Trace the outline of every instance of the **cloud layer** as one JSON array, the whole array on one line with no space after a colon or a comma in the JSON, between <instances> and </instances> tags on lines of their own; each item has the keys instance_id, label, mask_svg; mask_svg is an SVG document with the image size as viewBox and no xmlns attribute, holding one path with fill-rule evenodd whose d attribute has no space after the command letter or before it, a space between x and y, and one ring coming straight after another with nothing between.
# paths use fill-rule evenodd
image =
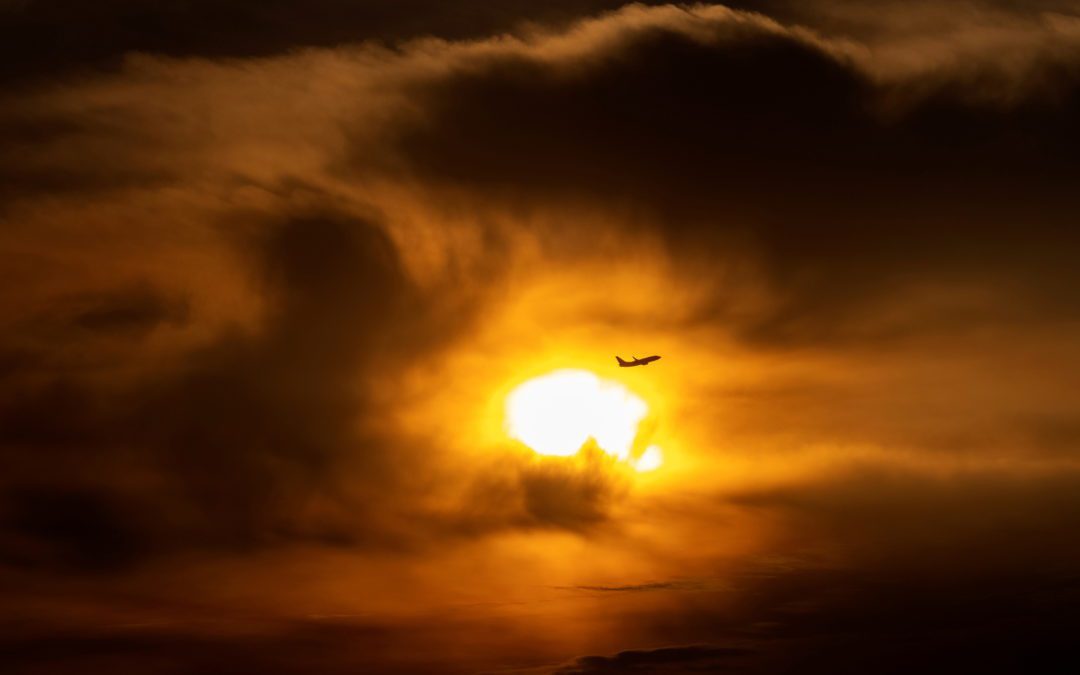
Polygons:
<instances>
[{"instance_id":1,"label":"cloud layer","mask_svg":"<svg viewBox=\"0 0 1080 675\"><path fill-rule=\"evenodd\" d=\"M12 604L2 650L17 672L298 671L749 672L1011 671L1034 656L1059 654L1075 627L1077 494L1077 211L1080 18L1073 3L885 3L872 12L853 2L673 6L606 3L443 3L171 4L150 12L120 1L94 7L35 1L0 5L0 24L16 30L1 76L14 87L0 101L0 579ZM611 368L611 351L663 352L663 366L634 381L654 407L643 428L661 440L670 463L654 477L634 477L587 449L574 463L540 460L501 433L499 403L511 384L556 367ZM92 22L117 39L82 37L52 51L28 51L43 30Z\"/></svg>"}]
</instances>

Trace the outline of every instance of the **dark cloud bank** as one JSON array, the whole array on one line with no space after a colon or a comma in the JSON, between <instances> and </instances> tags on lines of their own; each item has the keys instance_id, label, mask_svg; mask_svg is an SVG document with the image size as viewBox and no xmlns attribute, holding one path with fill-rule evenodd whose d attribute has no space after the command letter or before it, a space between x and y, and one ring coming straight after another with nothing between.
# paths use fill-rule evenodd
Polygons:
<instances>
[{"instance_id":1,"label":"dark cloud bank","mask_svg":"<svg viewBox=\"0 0 1080 675\"><path fill-rule=\"evenodd\" d=\"M1077 336L1080 65L1069 5L955 4L1012 35L1055 26L1015 61L989 43L959 63L904 69L874 52L878 35L844 13L849 3L822 3L820 8L765 7L819 26L829 40L753 17L737 21L685 15L676 22L610 20L613 36L566 58L540 58L544 48L468 55L443 72L411 75L398 85L416 113L387 124L375 148L357 141L328 166L339 180L400 182L456 209L542 211L554 203L635 213L624 235L655 235L664 252L709 288L708 300L680 328L722 328L748 351L842 354L990 332L1039 352L1041 334L1065 341ZM467 336L483 314L484 292L423 286L410 277L378 209L361 217L314 189L315 196L275 213L223 213L229 242L266 309L257 326L233 326L155 361L152 336L199 323L199 306L165 284L118 278L103 288L10 304L0 345L0 593L87 577L103 587L176 555L241 555L297 545L414 555L503 531L558 530L587 534L604 522L621 487L601 476L516 467L481 476L465 504L437 511L419 505L442 469L417 469L433 448L386 431L387 402L377 391L411 365L439 357ZM632 650L570 659L530 649L463 657L439 631L468 636L468 627L299 620L244 639L185 630L65 628L8 618L0 652L5 672L458 672L546 663L560 673L731 672L735 673L1068 672L1078 615L1077 391L1065 383L1046 395L1049 412L1017 421L1031 460L1053 459L1060 471L960 471L945 478L893 467L842 472L802 485L714 497L781 522L774 553L787 564L747 563L726 593L663 581L582 588L671 592L675 601L623 617ZM32 89L112 70L127 51L212 58L272 55L296 47L416 37L478 38L531 21L568 21L617 3L511 3L496 12L483 3L283 3L170 3L152 10L125 3L29 2L3 4L4 79ZM142 186L140 167L86 165L72 174L44 174L29 160L86 131L77 111L28 131L26 107L9 97L0 133L22 150L3 154L0 216L63 197L125 194ZM747 313L733 302L719 273L732 257L749 259L770 302ZM1080 365L1074 348L1029 363L1055 383ZM199 182L180 168L150 181L197 193ZM575 225L540 233L552 251ZM911 41L912 61L936 59L930 45ZM505 271L493 262L478 285L497 285ZM970 292L954 303L923 302L956 289ZM141 130L118 130L122 144L139 142ZM979 364L990 373L999 355L990 349ZM63 47L37 48L56 29ZM15 265L19 247L2 251Z\"/></svg>"}]
</instances>

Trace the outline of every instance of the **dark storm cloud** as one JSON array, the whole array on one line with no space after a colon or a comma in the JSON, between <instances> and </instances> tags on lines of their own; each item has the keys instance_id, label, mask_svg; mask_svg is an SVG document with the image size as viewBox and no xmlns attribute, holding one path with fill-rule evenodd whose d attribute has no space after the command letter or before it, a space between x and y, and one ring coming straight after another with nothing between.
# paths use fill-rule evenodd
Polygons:
<instances>
[{"instance_id":1,"label":"dark storm cloud","mask_svg":"<svg viewBox=\"0 0 1080 675\"><path fill-rule=\"evenodd\" d=\"M793 549L813 549L819 541L843 550L845 555L884 568L894 566L915 574L914 570L934 571L956 576L1020 575L1033 564L1043 571L1059 570L1080 564L1080 547L1065 534L1080 526L1080 476L1071 465L1035 472L1020 465L1010 472L971 469L936 475L899 467L886 468L869 464L818 478L813 484L729 496L733 501L747 507L784 515L791 525L789 546Z\"/></svg>"},{"instance_id":2,"label":"dark storm cloud","mask_svg":"<svg viewBox=\"0 0 1080 675\"><path fill-rule=\"evenodd\" d=\"M18 490L6 496L0 506L0 519L6 534L0 541L0 559L6 564L22 567L58 568L64 571L109 572L125 569L137 562L148 552L143 531L148 525L133 508L139 505L97 492L50 488Z\"/></svg>"},{"instance_id":3,"label":"dark storm cloud","mask_svg":"<svg viewBox=\"0 0 1080 675\"><path fill-rule=\"evenodd\" d=\"M481 37L516 27L527 21L565 21L626 4L617 0L516 0L494 4L480 0L467 0L450 3L427 0L322 0L304 2L277 0L254 2L247 0L170 0L149 4L135 0L107 0L90 4L71 0L32 0L0 3L0 33L7 37L0 49L0 79L15 82L81 73L94 69L115 68L128 52L146 52L182 56L232 57L270 55L298 47L327 46L371 40L397 41L430 35L455 39Z\"/></svg>"},{"instance_id":4,"label":"dark storm cloud","mask_svg":"<svg viewBox=\"0 0 1080 675\"><path fill-rule=\"evenodd\" d=\"M984 99L985 88L1013 89L994 60L975 59L962 70L934 74L934 79L880 81L855 54L839 55L804 37L754 22L717 21L703 38L663 24L629 27L614 44L573 62L552 61L530 53L476 60L416 92L424 103L422 119L398 132L397 144L410 172L450 188L501 197L512 203L575 200L643 209L676 253L704 269L723 264L725 253L746 245L761 258L765 280L777 295L777 306L741 327L746 338L762 343L863 339L907 333L911 324L935 325L923 316L903 316L897 325L870 327L861 318L916 285L984 284L993 293L1020 292L1030 302L1070 317L1076 301L1071 261L1062 252L1076 245L1072 216L1078 205L1072 185L1080 174L1080 138L1072 121L1080 111L1079 62L1067 54L1034 55L1025 88L1011 104ZM968 318L1009 317L1007 306L967 308ZM703 320L729 319L721 298Z\"/></svg>"},{"instance_id":5,"label":"dark storm cloud","mask_svg":"<svg viewBox=\"0 0 1080 675\"><path fill-rule=\"evenodd\" d=\"M416 330L407 317L419 308L398 266L396 255L382 232L363 221L317 216L295 218L273 228L260 244L260 264L272 305L267 325L258 336L231 335L189 358L175 378L148 392L144 408L132 422L155 445L164 449L166 464L188 497L198 527L207 526L223 541L242 545L288 528L287 519L326 478L346 451L368 475L366 485L373 488L385 470L375 441L352 436L351 426L356 410L365 406L356 378L408 349Z\"/></svg>"},{"instance_id":6,"label":"dark storm cloud","mask_svg":"<svg viewBox=\"0 0 1080 675\"><path fill-rule=\"evenodd\" d=\"M606 592L635 592L665 590L677 589L691 587L684 582L653 582L641 584L613 586L592 586L586 585L574 587L580 590Z\"/></svg>"},{"instance_id":7,"label":"dark storm cloud","mask_svg":"<svg viewBox=\"0 0 1080 675\"><path fill-rule=\"evenodd\" d=\"M0 81L21 84L117 67L126 54L137 52L184 56L229 57L265 56L301 47L323 47L372 40L395 42L426 36L454 39L472 39L520 28L525 24L559 25L629 4L618 0L516 0L493 3L476 0L437 1L429 0L270 0L256 3L249 0L169 0L148 5L136 0L107 0L90 4L73 0L6 0L0 4L0 34L7 36L0 48ZM793 3L782 0L738 0L724 4L734 8L763 11L775 17L839 32L857 30L865 33L880 29L880 19L873 21L856 2ZM1034 3L960 0L933 4L969 18L990 11L1031 14L1036 10L1068 12L1076 6L1066 0ZM939 9L935 16L940 22L950 15ZM654 0L637 3L650 6L668 4Z\"/></svg>"},{"instance_id":8,"label":"dark storm cloud","mask_svg":"<svg viewBox=\"0 0 1080 675\"><path fill-rule=\"evenodd\" d=\"M8 528L18 547L35 538L42 547L58 547L63 561L90 569L126 564L157 545L247 547L279 538L313 538L345 543L382 532L374 520L348 526L343 508L353 517L386 497L383 486L406 459L400 448L392 460L383 440L357 431L357 420L370 410L366 390L375 377L453 333L451 322L440 321L442 333L433 333L422 324L433 317L402 274L395 251L382 231L366 221L334 215L313 215L264 224L254 243L254 264L270 302L266 324L254 333L232 331L130 387L104 387L69 366L33 386L12 382L3 396L9 403L1 417L5 454L17 470L8 480L54 481L34 488L10 485ZM156 323L181 317L185 306L140 289L70 301L64 343L86 344L88 333L119 334L133 349ZM164 474L170 490L120 489L94 472L118 478L130 474L135 466ZM348 494L332 479L345 463L353 474ZM305 510L314 499L330 504L312 520ZM120 513L143 513L149 517L117 522ZM60 455L66 458L62 466L51 465Z\"/></svg>"},{"instance_id":9,"label":"dark storm cloud","mask_svg":"<svg viewBox=\"0 0 1080 675\"><path fill-rule=\"evenodd\" d=\"M321 673L344 675L369 670L372 662L382 663L380 672L410 675L475 672L456 664L441 662L415 650L415 642L441 643L436 627L419 626L404 630L399 627L343 621L305 621L264 627L245 636L227 636L210 634L194 629L155 625L102 627L74 634L25 637L18 639L0 638L0 657L13 673L77 670L84 673L102 673L135 674L161 670L181 674L247 672L253 669L261 673L286 675L315 670ZM348 655L343 655L342 648L347 644Z\"/></svg>"},{"instance_id":10,"label":"dark storm cloud","mask_svg":"<svg viewBox=\"0 0 1080 675\"><path fill-rule=\"evenodd\" d=\"M588 656L579 658L573 665L553 672L563 675L590 675L596 673L660 673L683 672L739 672L739 658L748 655L749 651L744 649L709 646L687 646L683 647L669 647L652 650L628 650L610 657L600 656Z\"/></svg>"},{"instance_id":11,"label":"dark storm cloud","mask_svg":"<svg viewBox=\"0 0 1080 675\"><path fill-rule=\"evenodd\" d=\"M732 672L866 672L897 673L933 671L1008 673L1033 668L1062 673L1076 612L1080 607L1080 547L1072 540L1080 510L1074 497L1080 477L1074 468L1041 475L969 471L931 477L920 470L869 466L814 479L812 483L769 489L729 498L786 524L771 550L775 551L722 576L731 587L678 594L676 607L627 618L627 626L646 621L651 640L673 642L696 641L737 645L750 651Z\"/></svg>"},{"instance_id":12,"label":"dark storm cloud","mask_svg":"<svg viewBox=\"0 0 1080 675\"><path fill-rule=\"evenodd\" d=\"M730 611L713 608L724 604L724 597L701 597L679 609L636 619L653 622L650 631L653 641L663 636L677 643L691 638L738 645L727 658L701 659L673 657L635 668L631 659L621 666L619 655L586 657L574 668L552 669L553 673L632 672L709 673L899 673L922 672L1011 673L1032 669L1050 673L1066 673L1070 667L1070 630L1080 599L1076 579L1053 574L1030 573L1023 576L980 577L976 583L957 578L921 580L902 574L804 569L763 578L740 589L740 603Z\"/></svg>"}]
</instances>

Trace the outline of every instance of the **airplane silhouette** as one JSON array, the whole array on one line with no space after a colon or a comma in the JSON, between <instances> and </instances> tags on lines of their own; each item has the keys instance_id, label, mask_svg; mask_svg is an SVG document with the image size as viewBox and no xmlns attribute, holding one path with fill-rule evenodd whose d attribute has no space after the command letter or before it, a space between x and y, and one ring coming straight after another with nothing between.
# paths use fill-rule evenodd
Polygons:
<instances>
[{"instance_id":1,"label":"airplane silhouette","mask_svg":"<svg viewBox=\"0 0 1080 675\"><path fill-rule=\"evenodd\" d=\"M660 359L660 355L652 355L639 359L633 356L631 361L626 361L617 356L616 359L620 367L624 367L645 366L652 362Z\"/></svg>"}]
</instances>

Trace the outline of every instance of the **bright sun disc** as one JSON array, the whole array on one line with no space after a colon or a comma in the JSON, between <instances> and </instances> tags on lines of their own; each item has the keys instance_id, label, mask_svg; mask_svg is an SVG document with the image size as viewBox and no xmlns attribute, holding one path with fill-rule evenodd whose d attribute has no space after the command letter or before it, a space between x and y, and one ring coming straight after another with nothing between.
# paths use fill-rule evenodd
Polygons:
<instances>
[{"instance_id":1,"label":"bright sun disc","mask_svg":"<svg viewBox=\"0 0 1080 675\"><path fill-rule=\"evenodd\" d=\"M649 410L645 402L618 383L604 380L585 370L560 370L525 382L512 391L506 400L506 426L508 434L544 456L574 456L591 437L604 452L623 460L629 460L639 423Z\"/></svg>"}]
</instances>

